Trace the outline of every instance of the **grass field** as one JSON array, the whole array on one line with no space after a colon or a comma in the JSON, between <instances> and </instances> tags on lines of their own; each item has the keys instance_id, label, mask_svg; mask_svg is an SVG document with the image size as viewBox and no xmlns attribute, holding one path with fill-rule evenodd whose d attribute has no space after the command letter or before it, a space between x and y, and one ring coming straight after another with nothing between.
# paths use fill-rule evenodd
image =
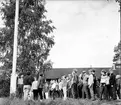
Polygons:
<instances>
[{"instance_id":1,"label":"grass field","mask_svg":"<svg viewBox=\"0 0 121 105\"><path fill-rule=\"evenodd\" d=\"M94 101L88 100L78 99L80 100L74 99L68 99L64 101L62 99L48 100L43 100L43 102L37 101L32 101L32 100L24 102L26 101L24 101L16 98L12 100L8 99L6 99L4 100L3 98L2 102L3 100L5 101L1 103L3 104L0 104L1 105L121 105L121 101L120 100L112 101L100 101L98 100Z\"/></svg>"}]
</instances>

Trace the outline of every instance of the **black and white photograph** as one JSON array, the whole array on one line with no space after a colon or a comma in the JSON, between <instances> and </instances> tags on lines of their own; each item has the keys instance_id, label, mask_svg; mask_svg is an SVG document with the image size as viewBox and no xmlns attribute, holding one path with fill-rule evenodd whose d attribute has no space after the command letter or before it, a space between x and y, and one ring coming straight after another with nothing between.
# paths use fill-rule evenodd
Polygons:
<instances>
[{"instance_id":1,"label":"black and white photograph","mask_svg":"<svg viewBox=\"0 0 121 105\"><path fill-rule=\"evenodd\" d=\"M0 0L0 105L121 105L121 0Z\"/></svg>"}]
</instances>

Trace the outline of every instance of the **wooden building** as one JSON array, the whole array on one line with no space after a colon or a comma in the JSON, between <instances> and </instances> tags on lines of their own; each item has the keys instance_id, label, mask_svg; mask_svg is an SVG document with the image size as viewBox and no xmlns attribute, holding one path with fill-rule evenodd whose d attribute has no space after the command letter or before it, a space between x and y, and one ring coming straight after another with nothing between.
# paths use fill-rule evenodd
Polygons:
<instances>
[{"instance_id":1,"label":"wooden building","mask_svg":"<svg viewBox=\"0 0 121 105\"><path fill-rule=\"evenodd\" d=\"M48 71L45 72L45 75L46 79L50 80L51 79L57 79L63 76L63 75L67 75L72 73L73 69L77 69L78 71L78 76L82 71L86 71L88 74L88 70L92 68L53 68L52 70ZM100 77L100 73L102 69L104 69L108 72L111 67L106 67L102 68L93 68L95 71L97 77ZM117 70L114 71L117 75L118 71Z\"/></svg>"}]
</instances>

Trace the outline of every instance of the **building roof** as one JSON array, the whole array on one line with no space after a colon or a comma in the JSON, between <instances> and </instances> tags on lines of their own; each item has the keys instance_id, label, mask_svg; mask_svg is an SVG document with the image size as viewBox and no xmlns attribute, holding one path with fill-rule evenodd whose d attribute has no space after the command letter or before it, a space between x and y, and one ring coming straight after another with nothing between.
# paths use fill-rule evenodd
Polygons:
<instances>
[{"instance_id":1,"label":"building roof","mask_svg":"<svg viewBox=\"0 0 121 105\"><path fill-rule=\"evenodd\" d=\"M74 69L75 69L75 68L56 68L51 69L53 70L47 71L46 70L45 75L47 79L52 79L59 78L64 75L70 74L73 70ZM95 73L98 78L100 75L101 70L104 69L107 71L112 67L103 67L105 68L101 67L103 68L94 68L92 69L95 69ZM77 71L78 69L78 73L79 75L82 71L86 71L88 74L88 70L92 68L77 68L76 67Z\"/></svg>"}]
</instances>

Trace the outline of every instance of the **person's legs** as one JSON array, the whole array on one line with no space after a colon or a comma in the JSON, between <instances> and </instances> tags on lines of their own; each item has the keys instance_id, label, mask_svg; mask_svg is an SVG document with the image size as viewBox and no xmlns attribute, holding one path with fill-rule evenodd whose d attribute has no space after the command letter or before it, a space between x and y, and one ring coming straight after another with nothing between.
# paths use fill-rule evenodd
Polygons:
<instances>
[{"instance_id":1,"label":"person's legs","mask_svg":"<svg viewBox=\"0 0 121 105\"><path fill-rule=\"evenodd\" d=\"M110 100L110 85L106 85L106 99L109 100Z\"/></svg>"},{"instance_id":2,"label":"person's legs","mask_svg":"<svg viewBox=\"0 0 121 105\"><path fill-rule=\"evenodd\" d=\"M70 98L70 88L68 88L67 95L68 98Z\"/></svg>"},{"instance_id":3,"label":"person's legs","mask_svg":"<svg viewBox=\"0 0 121 105\"><path fill-rule=\"evenodd\" d=\"M74 88L74 84L73 83L71 88L72 98L75 98Z\"/></svg>"},{"instance_id":4,"label":"person's legs","mask_svg":"<svg viewBox=\"0 0 121 105\"><path fill-rule=\"evenodd\" d=\"M85 94L85 86L83 84L82 91L82 97L84 100L85 96L84 98Z\"/></svg>"},{"instance_id":5,"label":"person's legs","mask_svg":"<svg viewBox=\"0 0 121 105\"><path fill-rule=\"evenodd\" d=\"M75 83L75 86L76 98L79 98L79 94L78 85L79 84Z\"/></svg>"},{"instance_id":6,"label":"person's legs","mask_svg":"<svg viewBox=\"0 0 121 105\"><path fill-rule=\"evenodd\" d=\"M23 94L23 85L20 85L19 89L20 89L19 93L20 91L19 95L19 98L22 98Z\"/></svg>"},{"instance_id":7,"label":"person's legs","mask_svg":"<svg viewBox=\"0 0 121 105\"><path fill-rule=\"evenodd\" d=\"M96 90L97 94L97 98L100 98L100 87L97 87Z\"/></svg>"},{"instance_id":8,"label":"person's legs","mask_svg":"<svg viewBox=\"0 0 121 105\"><path fill-rule=\"evenodd\" d=\"M59 97L62 98L62 92L63 91L59 90Z\"/></svg>"},{"instance_id":9,"label":"person's legs","mask_svg":"<svg viewBox=\"0 0 121 105\"><path fill-rule=\"evenodd\" d=\"M64 99L65 101L67 98L67 91L66 87L63 87Z\"/></svg>"},{"instance_id":10,"label":"person's legs","mask_svg":"<svg viewBox=\"0 0 121 105\"><path fill-rule=\"evenodd\" d=\"M52 96L52 92L53 91L49 90L49 95L50 99Z\"/></svg>"},{"instance_id":11,"label":"person's legs","mask_svg":"<svg viewBox=\"0 0 121 105\"><path fill-rule=\"evenodd\" d=\"M103 85L101 85L100 88L100 100L102 100L103 89Z\"/></svg>"},{"instance_id":12,"label":"person's legs","mask_svg":"<svg viewBox=\"0 0 121 105\"><path fill-rule=\"evenodd\" d=\"M48 94L48 92L45 92L45 95L46 99L49 99Z\"/></svg>"},{"instance_id":13,"label":"person's legs","mask_svg":"<svg viewBox=\"0 0 121 105\"><path fill-rule=\"evenodd\" d=\"M87 83L86 85L85 83L85 90L86 98L89 99L89 94L88 89L89 91L88 87Z\"/></svg>"},{"instance_id":14,"label":"person's legs","mask_svg":"<svg viewBox=\"0 0 121 105\"><path fill-rule=\"evenodd\" d=\"M73 98L77 98L77 85L78 84L74 83L73 82L72 89Z\"/></svg>"},{"instance_id":15,"label":"person's legs","mask_svg":"<svg viewBox=\"0 0 121 105\"><path fill-rule=\"evenodd\" d=\"M27 89L25 84L24 86L24 90L23 88L24 92L24 100L27 100Z\"/></svg>"},{"instance_id":16,"label":"person's legs","mask_svg":"<svg viewBox=\"0 0 121 105\"><path fill-rule=\"evenodd\" d=\"M82 98L85 98L84 96L86 95L87 100L88 99L89 99L88 86L87 84L83 84L82 94Z\"/></svg>"},{"instance_id":17,"label":"person's legs","mask_svg":"<svg viewBox=\"0 0 121 105\"><path fill-rule=\"evenodd\" d=\"M89 88L91 96L91 100L94 100L94 96L93 85Z\"/></svg>"},{"instance_id":18,"label":"person's legs","mask_svg":"<svg viewBox=\"0 0 121 105\"><path fill-rule=\"evenodd\" d=\"M120 90L119 99L121 99L121 83L120 85L120 89L118 90Z\"/></svg>"},{"instance_id":19,"label":"person's legs","mask_svg":"<svg viewBox=\"0 0 121 105\"><path fill-rule=\"evenodd\" d=\"M108 88L106 84L104 91L105 99L108 100L108 96L109 96L108 92Z\"/></svg>"},{"instance_id":20,"label":"person's legs","mask_svg":"<svg viewBox=\"0 0 121 105\"><path fill-rule=\"evenodd\" d=\"M97 93L97 88L95 83L93 86L94 95L94 99L96 97Z\"/></svg>"},{"instance_id":21,"label":"person's legs","mask_svg":"<svg viewBox=\"0 0 121 105\"><path fill-rule=\"evenodd\" d=\"M34 100L38 100L38 90L33 90L33 96Z\"/></svg>"},{"instance_id":22,"label":"person's legs","mask_svg":"<svg viewBox=\"0 0 121 105\"><path fill-rule=\"evenodd\" d=\"M42 88L38 88L38 92L41 100L43 99L42 91L43 89Z\"/></svg>"},{"instance_id":23,"label":"person's legs","mask_svg":"<svg viewBox=\"0 0 121 105\"><path fill-rule=\"evenodd\" d=\"M33 98L35 101L36 94L35 96L36 93L34 89L33 92Z\"/></svg>"},{"instance_id":24,"label":"person's legs","mask_svg":"<svg viewBox=\"0 0 121 105\"><path fill-rule=\"evenodd\" d=\"M116 86L114 85L112 89L113 95L113 100L116 100L117 99L116 92Z\"/></svg>"},{"instance_id":25,"label":"person's legs","mask_svg":"<svg viewBox=\"0 0 121 105\"><path fill-rule=\"evenodd\" d=\"M80 87L80 98L82 98L82 93L83 83Z\"/></svg>"},{"instance_id":26,"label":"person's legs","mask_svg":"<svg viewBox=\"0 0 121 105\"><path fill-rule=\"evenodd\" d=\"M82 98L82 84L79 84L78 87L78 97L81 98Z\"/></svg>"},{"instance_id":27,"label":"person's legs","mask_svg":"<svg viewBox=\"0 0 121 105\"><path fill-rule=\"evenodd\" d=\"M120 90L120 84L117 84L116 87L116 93L118 97L119 100L120 98L120 93L121 95Z\"/></svg>"},{"instance_id":28,"label":"person's legs","mask_svg":"<svg viewBox=\"0 0 121 105\"><path fill-rule=\"evenodd\" d=\"M57 90L57 98L59 98L59 90Z\"/></svg>"},{"instance_id":29,"label":"person's legs","mask_svg":"<svg viewBox=\"0 0 121 105\"><path fill-rule=\"evenodd\" d=\"M64 97L63 89L61 89L61 98Z\"/></svg>"},{"instance_id":30,"label":"person's legs","mask_svg":"<svg viewBox=\"0 0 121 105\"><path fill-rule=\"evenodd\" d=\"M29 93L30 91L30 86L28 85L24 85L24 100L27 100L28 98Z\"/></svg>"},{"instance_id":31,"label":"person's legs","mask_svg":"<svg viewBox=\"0 0 121 105\"><path fill-rule=\"evenodd\" d=\"M53 89L52 92L52 98L55 99L55 89Z\"/></svg>"},{"instance_id":32,"label":"person's legs","mask_svg":"<svg viewBox=\"0 0 121 105\"><path fill-rule=\"evenodd\" d=\"M78 98L78 92L77 83L74 83L74 88L75 98Z\"/></svg>"},{"instance_id":33,"label":"person's legs","mask_svg":"<svg viewBox=\"0 0 121 105\"><path fill-rule=\"evenodd\" d=\"M100 100L102 100L102 96L104 100L105 98L105 85L103 85L105 84L101 85L100 90Z\"/></svg>"},{"instance_id":34,"label":"person's legs","mask_svg":"<svg viewBox=\"0 0 121 105\"><path fill-rule=\"evenodd\" d=\"M18 93L17 95L20 99L21 88L20 90L20 85L18 85L17 91Z\"/></svg>"}]
</instances>

